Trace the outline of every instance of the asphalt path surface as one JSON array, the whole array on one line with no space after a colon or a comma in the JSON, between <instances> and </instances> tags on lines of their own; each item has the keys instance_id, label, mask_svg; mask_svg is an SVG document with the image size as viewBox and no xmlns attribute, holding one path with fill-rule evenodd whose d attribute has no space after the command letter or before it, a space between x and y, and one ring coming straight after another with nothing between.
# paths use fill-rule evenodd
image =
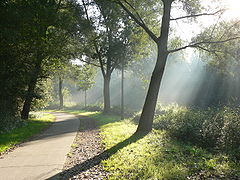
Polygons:
<instances>
[{"instance_id":1,"label":"asphalt path surface","mask_svg":"<svg viewBox=\"0 0 240 180\"><path fill-rule=\"evenodd\" d=\"M32 140L22 144L18 148L6 155L0 161L0 180L39 180L46 179L60 173L61 172L66 159L67 154L70 150L75 137L78 131L80 123L79 119L75 116L70 114L62 113L50 113L56 116L56 120L50 127L40 134L32 139ZM54 179L58 179L56 175Z\"/></svg>"}]
</instances>

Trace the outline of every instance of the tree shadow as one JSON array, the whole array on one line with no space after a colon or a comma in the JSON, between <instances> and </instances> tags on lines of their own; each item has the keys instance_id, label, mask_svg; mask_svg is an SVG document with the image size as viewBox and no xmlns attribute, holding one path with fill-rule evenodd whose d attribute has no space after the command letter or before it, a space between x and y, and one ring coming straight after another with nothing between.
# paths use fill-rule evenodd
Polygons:
<instances>
[{"instance_id":1,"label":"tree shadow","mask_svg":"<svg viewBox=\"0 0 240 180\"><path fill-rule=\"evenodd\" d=\"M49 178L48 179L48 180L63 179L68 179L81 173L101 163L102 160L105 160L109 158L113 155L119 150L133 143L146 136L148 133L136 133L127 139L119 143L111 148L106 150L98 155L95 156L87 160L80 164L76 165L75 166L57 174ZM70 173L65 173L67 172L72 172Z\"/></svg>"}]
</instances>

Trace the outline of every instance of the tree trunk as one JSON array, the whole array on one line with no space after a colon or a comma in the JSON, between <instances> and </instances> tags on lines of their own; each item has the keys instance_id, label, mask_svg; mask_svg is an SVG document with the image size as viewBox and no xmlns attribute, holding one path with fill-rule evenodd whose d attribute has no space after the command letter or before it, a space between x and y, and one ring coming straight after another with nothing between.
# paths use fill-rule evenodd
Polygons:
<instances>
[{"instance_id":1,"label":"tree trunk","mask_svg":"<svg viewBox=\"0 0 240 180\"><path fill-rule=\"evenodd\" d=\"M150 83L144 105L142 113L140 118L138 127L136 133L149 132L152 130L153 120L159 91L161 82L166 64L167 58L169 53L167 49L170 20L170 15L172 0L162 0L164 8L163 12L160 36L157 41L158 51L157 61L154 70L152 74Z\"/></svg>"},{"instance_id":2,"label":"tree trunk","mask_svg":"<svg viewBox=\"0 0 240 180\"><path fill-rule=\"evenodd\" d=\"M121 118L123 121L124 117L124 63L122 60L122 67L121 74L122 72L121 79L122 77L121 84Z\"/></svg>"},{"instance_id":3,"label":"tree trunk","mask_svg":"<svg viewBox=\"0 0 240 180\"><path fill-rule=\"evenodd\" d=\"M87 90L84 91L85 101L85 109L87 105Z\"/></svg>"},{"instance_id":4,"label":"tree trunk","mask_svg":"<svg viewBox=\"0 0 240 180\"><path fill-rule=\"evenodd\" d=\"M59 109L62 109L63 107L63 92L62 91L63 81L60 75L59 78Z\"/></svg>"},{"instance_id":5,"label":"tree trunk","mask_svg":"<svg viewBox=\"0 0 240 180\"><path fill-rule=\"evenodd\" d=\"M29 117L29 113L31 108L31 104L33 99L33 94L36 86L37 80L36 78L35 80L33 80L29 83L28 88L27 94L24 102L23 108L21 114L21 118L24 119L28 119Z\"/></svg>"},{"instance_id":6,"label":"tree trunk","mask_svg":"<svg viewBox=\"0 0 240 180\"><path fill-rule=\"evenodd\" d=\"M104 111L102 112L106 113L109 113L110 111L110 76L107 76L107 74L104 78L104 91L103 89L104 93L103 91L104 97Z\"/></svg>"},{"instance_id":7,"label":"tree trunk","mask_svg":"<svg viewBox=\"0 0 240 180\"><path fill-rule=\"evenodd\" d=\"M34 96L34 93L38 78L39 75L41 70L41 66L42 60L38 58L37 61L36 65L35 66L35 70L34 68L33 74L30 81L28 85L28 89L26 95L26 97L24 103L23 108L21 112L21 118L24 119L28 119L29 117L29 113L31 108L31 104Z\"/></svg>"},{"instance_id":8,"label":"tree trunk","mask_svg":"<svg viewBox=\"0 0 240 180\"><path fill-rule=\"evenodd\" d=\"M159 90L165 67L168 54L169 53L164 54L162 53L160 54L159 52L156 65L152 74L150 83L144 105L142 113L140 118L138 127L136 132L150 132L152 129L153 121L155 110L156 105L158 97Z\"/></svg>"}]
</instances>

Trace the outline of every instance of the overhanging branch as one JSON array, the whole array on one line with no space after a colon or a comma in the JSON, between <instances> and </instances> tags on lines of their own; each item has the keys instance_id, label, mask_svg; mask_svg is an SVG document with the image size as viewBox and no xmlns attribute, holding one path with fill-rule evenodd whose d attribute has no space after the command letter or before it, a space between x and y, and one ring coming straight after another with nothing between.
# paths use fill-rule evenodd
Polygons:
<instances>
[{"instance_id":1,"label":"overhanging branch","mask_svg":"<svg viewBox=\"0 0 240 180\"><path fill-rule=\"evenodd\" d=\"M136 14L140 21L144 24L145 24L143 20L135 8L126 0L124 0L125 3L130 6L133 10L133 12L134 10Z\"/></svg>"},{"instance_id":2,"label":"overhanging branch","mask_svg":"<svg viewBox=\"0 0 240 180\"><path fill-rule=\"evenodd\" d=\"M232 37L234 38L224 39L226 40L214 41L203 41L187 45L176 49L170 50L167 52L172 53L177 52L181 50L183 50L187 48L201 48L199 47L203 48L203 47L199 45L206 44L218 44L223 43L234 40L239 39L240 37Z\"/></svg>"},{"instance_id":3,"label":"overhanging branch","mask_svg":"<svg viewBox=\"0 0 240 180\"><path fill-rule=\"evenodd\" d=\"M96 43L94 41L94 47L96 51L100 65L101 71L104 77L105 77L106 74L104 68L104 64L100 53L98 47Z\"/></svg>"},{"instance_id":4,"label":"overhanging branch","mask_svg":"<svg viewBox=\"0 0 240 180\"><path fill-rule=\"evenodd\" d=\"M191 18L202 16L208 16L215 15L219 13L221 13L225 10L221 10L211 13L204 13L191 15L179 17L177 18L172 18L169 20L178 20L182 19Z\"/></svg>"},{"instance_id":5,"label":"overhanging branch","mask_svg":"<svg viewBox=\"0 0 240 180\"><path fill-rule=\"evenodd\" d=\"M80 59L80 61L84 62L91 65L98 67L100 67L100 65L90 62L86 60Z\"/></svg>"},{"instance_id":6,"label":"overhanging branch","mask_svg":"<svg viewBox=\"0 0 240 180\"><path fill-rule=\"evenodd\" d=\"M136 23L143 28L148 35L157 43L158 42L158 38L157 37L146 25L141 19L139 20L126 6L119 0L115 2L120 5L123 9Z\"/></svg>"}]
</instances>

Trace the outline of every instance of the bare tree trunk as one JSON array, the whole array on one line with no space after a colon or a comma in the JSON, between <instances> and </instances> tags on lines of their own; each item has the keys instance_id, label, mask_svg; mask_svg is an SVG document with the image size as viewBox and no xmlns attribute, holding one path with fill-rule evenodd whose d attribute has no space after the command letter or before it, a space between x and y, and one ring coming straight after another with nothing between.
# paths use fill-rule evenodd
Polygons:
<instances>
[{"instance_id":1,"label":"bare tree trunk","mask_svg":"<svg viewBox=\"0 0 240 180\"><path fill-rule=\"evenodd\" d=\"M152 129L153 121L155 110L156 105L158 97L159 90L165 67L167 59L168 53L162 54L164 53L159 53L158 56L156 65L152 74L150 83L142 112L139 122L139 124L136 132L150 132Z\"/></svg>"},{"instance_id":2,"label":"bare tree trunk","mask_svg":"<svg viewBox=\"0 0 240 180\"><path fill-rule=\"evenodd\" d=\"M87 105L87 90L84 91L85 97L85 109Z\"/></svg>"},{"instance_id":3,"label":"bare tree trunk","mask_svg":"<svg viewBox=\"0 0 240 180\"><path fill-rule=\"evenodd\" d=\"M62 90L63 86L63 81L60 75L59 77L59 109L62 109L63 107L63 94Z\"/></svg>"},{"instance_id":4,"label":"bare tree trunk","mask_svg":"<svg viewBox=\"0 0 240 180\"><path fill-rule=\"evenodd\" d=\"M29 113L31 108L31 104L34 96L34 93L38 78L39 74L40 74L41 68L42 59L39 57L38 56L37 62L35 66L35 68L33 72L33 74L30 81L28 85L28 89L26 95L26 97L24 103L23 108L21 112L21 118L24 119L28 119L29 117Z\"/></svg>"},{"instance_id":5,"label":"bare tree trunk","mask_svg":"<svg viewBox=\"0 0 240 180\"><path fill-rule=\"evenodd\" d=\"M123 121L124 117L124 63L122 60L122 67L121 74L122 72L121 79L122 77L121 84L121 118Z\"/></svg>"},{"instance_id":6,"label":"bare tree trunk","mask_svg":"<svg viewBox=\"0 0 240 180\"><path fill-rule=\"evenodd\" d=\"M154 115L160 87L167 59L169 53L167 49L170 20L170 16L171 6L172 0L162 0L164 7L160 36L157 40L158 52L157 61L154 70L152 74L150 83L144 105L142 113L140 118L138 127L136 133L143 132L150 132L152 129Z\"/></svg>"},{"instance_id":7,"label":"bare tree trunk","mask_svg":"<svg viewBox=\"0 0 240 180\"><path fill-rule=\"evenodd\" d=\"M106 113L109 113L110 111L110 76L105 76L104 79L104 93L103 91L104 97L104 111L102 112Z\"/></svg>"},{"instance_id":8,"label":"bare tree trunk","mask_svg":"<svg viewBox=\"0 0 240 180\"><path fill-rule=\"evenodd\" d=\"M28 119L29 117L29 113L31 108L31 104L33 99L33 94L36 86L37 80L37 78L35 78L29 83L26 97L24 103L23 108L21 112L21 118L24 119Z\"/></svg>"}]
</instances>

